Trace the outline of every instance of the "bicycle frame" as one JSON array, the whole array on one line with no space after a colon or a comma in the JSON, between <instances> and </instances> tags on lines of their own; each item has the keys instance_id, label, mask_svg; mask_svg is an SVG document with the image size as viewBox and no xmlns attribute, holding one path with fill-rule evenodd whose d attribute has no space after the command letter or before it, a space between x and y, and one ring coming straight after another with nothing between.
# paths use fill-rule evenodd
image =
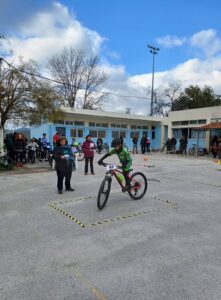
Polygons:
<instances>
[{"instance_id":1,"label":"bicycle frame","mask_svg":"<svg viewBox=\"0 0 221 300\"><path fill-rule=\"evenodd\" d=\"M123 171L122 171L118 169L112 169L114 170L110 170L106 172L106 177L109 173L110 175L115 177L118 183L121 187L122 188L126 187L125 186L119 179L117 176L118 173L122 174L124 177L125 178ZM140 187L141 186L136 186L137 182L134 180L134 182L135 186L133 186L129 189L131 190L135 189L139 189ZM131 177L128 173L128 177L131 178ZM125 181L126 183L126 178Z\"/></svg>"}]
</instances>

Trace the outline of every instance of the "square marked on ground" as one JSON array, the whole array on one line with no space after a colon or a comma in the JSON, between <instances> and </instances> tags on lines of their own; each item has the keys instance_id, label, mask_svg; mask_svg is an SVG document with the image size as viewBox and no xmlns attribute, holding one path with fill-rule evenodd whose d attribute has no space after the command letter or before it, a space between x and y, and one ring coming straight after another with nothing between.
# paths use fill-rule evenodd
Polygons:
<instances>
[{"instance_id":1,"label":"square marked on ground","mask_svg":"<svg viewBox=\"0 0 221 300\"><path fill-rule=\"evenodd\" d=\"M97 208L97 195L91 195L83 197L76 198L72 200L62 201L48 205L53 208L62 214L82 227L91 227L104 224L110 223L116 221L122 221L133 217L140 216L144 215L148 213L158 212L161 210L169 208L177 208L176 203L165 200L153 195L147 195L142 199L137 201L130 199L129 194L124 194L120 192L116 192L111 194L108 200L106 207L100 212Z\"/></svg>"}]
</instances>

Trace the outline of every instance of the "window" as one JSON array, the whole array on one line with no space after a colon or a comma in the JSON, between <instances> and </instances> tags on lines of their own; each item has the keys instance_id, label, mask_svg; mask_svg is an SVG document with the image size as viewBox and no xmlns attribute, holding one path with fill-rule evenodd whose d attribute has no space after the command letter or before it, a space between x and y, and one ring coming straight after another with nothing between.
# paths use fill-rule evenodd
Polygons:
<instances>
[{"instance_id":1,"label":"window","mask_svg":"<svg viewBox=\"0 0 221 300\"><path fill-rule=\"evenodd\" d=\"M108 128L108 123L102 123L102 127Z\"/></svg>"},{"instance_id":2,"label":"window","mask_svg":"<svg viewBox=\"0 0 221 300\"><path fill-rule=\"evenodd\" d=\"M146 135L144 136L148 137L148 131L143 131L142 135Z\"/></svg>"},{"instance_id":3,"label":"window","mask_svg":"<svg viewBox=\"0 0 221 300\"><path fill-rule=\"evenodd\" d=\"M93 122L89 122L89 127L95 127L95 123Z\"/></svg>"},{"instance_id":4,"label":"window","mask_svg":"<svg viewBox=\"0 0 221 300\"><path fill-rule=\"evenodd\" d=\"M197 120L190 120L189 123L192 124L197 124Z\"/></svg>"},{"instance_id":5,"label":"window","mask_svg":"<svg viewBox=\"0 0 221 300\"><path fill-rule=\"evenodd\" d=\"M125 131L121 131L120 133L120 137L125 138L126 138L126 132Z\"/></svg>"},{"instance_id":6,"label":"window","mask_svg":"<svg viewBox=\"0 0 221 300\"><path fill-rule=\"evenodd\" d=\"M70 132L70 134L72 138L76 138L77 136L77 130L75 129L71 129Z\"/></svg>"},{"instance_id":7,"label":"window","mask_svg":"<svg viewBox=\"0 0 221 300\"><path fill-rule=\"evenodd\" d=\"M138 137L139 139L139 132L131 132L130 134L130 138L133 139L134 137Z\"/></svg>"},{"instance_id":8,"label":"window","mask_svg":"<svg viewBox=\"0 0 221 300\"><path fill-rule=\"evenodd\" d=\"M101 124L100 123L96 123L96 127L101 127Z\"/></svg>"},{"instance_id":9,"label":"window","mask_svg":"<svg viewBox=\"0 0 221 300\"><path fill-rule=\"evenodd\" d=\"M119 137L119 131L112 131L112 139L120 138Z\"/></svg>"},{"instance_id":10,"label":"window","mask_svg":"<svg viewBox=\"0 0 221 300\"><path fill-rule=\"evenodd\" d=\"M155 139L155 126L152 126L152 139Z\"/></svg>"},{"instance_id":11,"label":"window","mask_svg":"<svg viewBox=\"0 0 221 300\"><path fill-rule=\"evenodd\" d=\"M90 130L89 133L92 138L97 138L97 131L95 130Z\"/></svg>"},{"instance_id":12,"label":"window","mask_svg":"<svg viewBox=\"0 0 221 300\"><path fill-rule=\"evenodd\" d=\"M121 124L121 128L127 128L127 125L125 124Z\"/></svg>"},{"instance_id":13,"label":"window","mask_svg":"<svg viewBox=\"0 0 221 300\"><path fill-rule=\"evenodd\" d=\"M148 126L142 126L142 129L147 130L148 130Z\"/></svg>"},{"instance_id":14,"label":"window","mask_svg":"<svg viewBox=\"0 0 221 300\"><path fill-rule=\"evenodd\" d=\"M181 125L188 125L190 123L187 121L181 121Z\"/></svg>"},{"instance_id":15,"label":"window","mask_svg":"<svg viewBox=\"0 0 221 300\"><path fill-rule=\"evenodd\" d=\"M73 125L73 121L65 121L65 124L68 125Z\"/></svg>"},{"instance_id":16,"label":"window","mask_svg":"<svg viewBox=\"0 0 221 300\"><path fill-rule=\"evenodd\" d=\"M75 121L74 124L76 126L84 126L84 122L82 121Z\"/></svg>"},{"instance_id":17,"label":"window","mask_svg":"<svg viewBox=\"0 0 221 300\"><path fill-rule=\"evenodd\" d=\"M116 124L111 124L112 129L113 128L116 128Z\"/></svg>"},{"instance_id":18,"label":"window","mask_svg":"<svg viewBox=\"0 0 221 300\"><path fill-rule=\"evenodd\" d=\"M83 138L83 129L71 129L70 132L70 134L72 138Z\"/></svg>"},{"instance_id":19,"label":"window","mask_svg":"<svg viewBox=\"0 0 221 300\"><path fill-rule=\"evenodd\" d=\"M102 138L106 138L106 132L104 131L98 131L98 136L100 136Z\"/></svg>"},{"instance_id":20,"label":"window","mask_svg":"<svg viewBox=\"0 0 221 300\"><path fill-rule=\"evenodd\" d=\"M173 135L175 138L179 140L182 136L182 129L173 129Z\"/></svg>"},{"instance_id":21,"label":"window","mask_svg":"<svg viewBox=\"0 0 221 300\"><path fill-rule=\"evenodd\" d=\"M56 132L57 132L61 135L65 136L66 134L66 128L64 127L56 127Z\"/></svg>"},{"instance_id":22,"label":"window","mask_svg":"<svg viewBox=\"0 0 221 300\"><path fill-rule=\"evenodd\" d=\"M83 129L78 129L78 138L83 138Z\"/></svg>"},{"instance_id":23,"label":"window","mask_svg":"<svg viewBox=\"0 0 221 300\"><path fill-rule=\"evenodd\" d=\"M126 132L124 131L112 131L112 137L113 139L123 137L121 138L126 138Z\"/></svg>"},{"instance_id":24,"label":"window","mask_svg":"<svg viewBox=\"0 0 221 300\"><path fill-rule=\"evenodd\" d=\"M206 124L206 120L205 119L203 120L198 120L198 124Z\"/></svg>"},{"instance_id":25,"label":"window","mask_svg":"<svg viewBox=\"0 0 221 300\"><path fill-rule=\"evenodd\" d=\"M136 129L137 128L136 125L131 125L131 129Z\"/></svg>"},{"instance_id":26,"label":"window","mask_svg":"<svg viewBox=\"0 0 221 300\"><path fill-rule=\"evenodd\" d=\"M137 129L141 129L143 127L141 126L137 126Z\"/></svg>"},{"instance_id":27,"label":"window","mask_svg":"<svg viewBox=\"0 0 221 300\"><path fill-rule=\"evenodd\" d=\"M172 122L172 126L177 126L181 125L181 122L179 121L174 121L176 122Z\"/></svg>"},{"instance_id":28,"label":"window","mask_svg":"<svg viewBox=\"0 0 221 300\"><path fill-rule=\"evenodd\" d=\"M204 139L206 138L206 134L205 130L197 130L190 128L189 131L189 139L197 139L198 137L198 133L199 135L199 139Z\"/></svg>"},{"instance_id":29,"label":"window","mask_svg":"<svg viewBox=\"0 0 221 300\"><path fill-rule=\"evenodd\" d=\"M64 124L64 120L56 120L55 119L54 124Z\"/></svg>"}]
</instances>

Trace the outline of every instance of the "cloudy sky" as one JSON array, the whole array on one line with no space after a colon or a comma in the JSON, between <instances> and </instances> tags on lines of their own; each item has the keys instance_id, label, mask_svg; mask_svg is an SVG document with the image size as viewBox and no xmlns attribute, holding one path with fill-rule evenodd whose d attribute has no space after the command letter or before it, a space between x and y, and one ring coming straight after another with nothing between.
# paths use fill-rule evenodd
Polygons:
<instances>
[{"instance_id":1,"label":"cloudy sky","mask_svg":"<svg viewBox=\"0 0 221 300\"><path fill-rule=\"evenodd\" d=\"M148 114L150 101L147 90L151 88L152 68L152 57L146 45L150 44L160 48L159 54L155 56L155 88L162 88L173 82L180 82L183 87L193 84L202 86L207 85L211 86L217 94L221 94L221 25L220 18L221 4L220 0L187 0L183 1L171 0L83 0L62 0L58 1L46 0L0 0L0 33L8 37L8 42L2 42L0 46L0 56L12 60L19 56L35 59L44 69L50 56L69 46L85 49L88 55L95 54L100 57L101 67L110 74L110 79L104 90L115 93L106 99L105 110L118 111L125 111L125 107L131 107L131 113ZM13 52L9 52L11 48Z\"/></svg>"}]
</instances>

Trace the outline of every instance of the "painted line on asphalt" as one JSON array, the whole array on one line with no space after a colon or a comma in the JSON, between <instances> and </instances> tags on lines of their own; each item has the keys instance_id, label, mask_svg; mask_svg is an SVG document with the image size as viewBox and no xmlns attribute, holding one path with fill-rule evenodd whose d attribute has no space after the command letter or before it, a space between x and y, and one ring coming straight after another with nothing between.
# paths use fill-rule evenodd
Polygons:
<instances>
[{"instance_id":1,"label":"painted line on asphalt","mask_svg":"<svg viewBox=\"0 0 221 300\"><path fill-rule=\"evenodd\" d=\"M152 199L157 200L167 205L160 208L149 209L149 210L138 212L133 212L126 215L99 221L91 223L83 223L67 212L59 207L58 204L49 204L48 206L63 214L65 216L76 223L77 224L82 228L91 227L107 224L118 221L122 221L130 218L145 215L151 213L158 212L164 209L172 208L173 209L177 209L177 205L176 203L169 200L161 199L160 197L153 195L149 195L148 197ZM80 199L91 199L96 197L98 195L93 195L95 196L87 196L79 198ZM66 204L67 203L65 200L64 202L58 203L62 204Z\"/></svg>"},{"instance_id":2,"label":"painted line on asphalt","mask_svg":"<svg viewBox=\"0 0 221 300\"><path fill-rule=\"evenodd\" d=\"M94 296L96 300L107 300L107 297L100 291L99 291L97 287L91 285L88 281L79 270L74 270L74 272L75 276L76 276L83 286L84 286L88 289L90 290L90 291Z\"/></svg>"},{"instance_id":3,"label":"painted line on asphalt","mask_svg":"<svg viewBox=\"0 0 221 300\"><path fill-rule=\"evenodd\" d=\"M203 185L210 186L220 188L221 188L221 185L208 183L199 181L192 181L190 182ZM164 179L176 180L180 181L184 181L185 179L186 178L181 178L168 176Z\"/></svg>"}]
</instances>

